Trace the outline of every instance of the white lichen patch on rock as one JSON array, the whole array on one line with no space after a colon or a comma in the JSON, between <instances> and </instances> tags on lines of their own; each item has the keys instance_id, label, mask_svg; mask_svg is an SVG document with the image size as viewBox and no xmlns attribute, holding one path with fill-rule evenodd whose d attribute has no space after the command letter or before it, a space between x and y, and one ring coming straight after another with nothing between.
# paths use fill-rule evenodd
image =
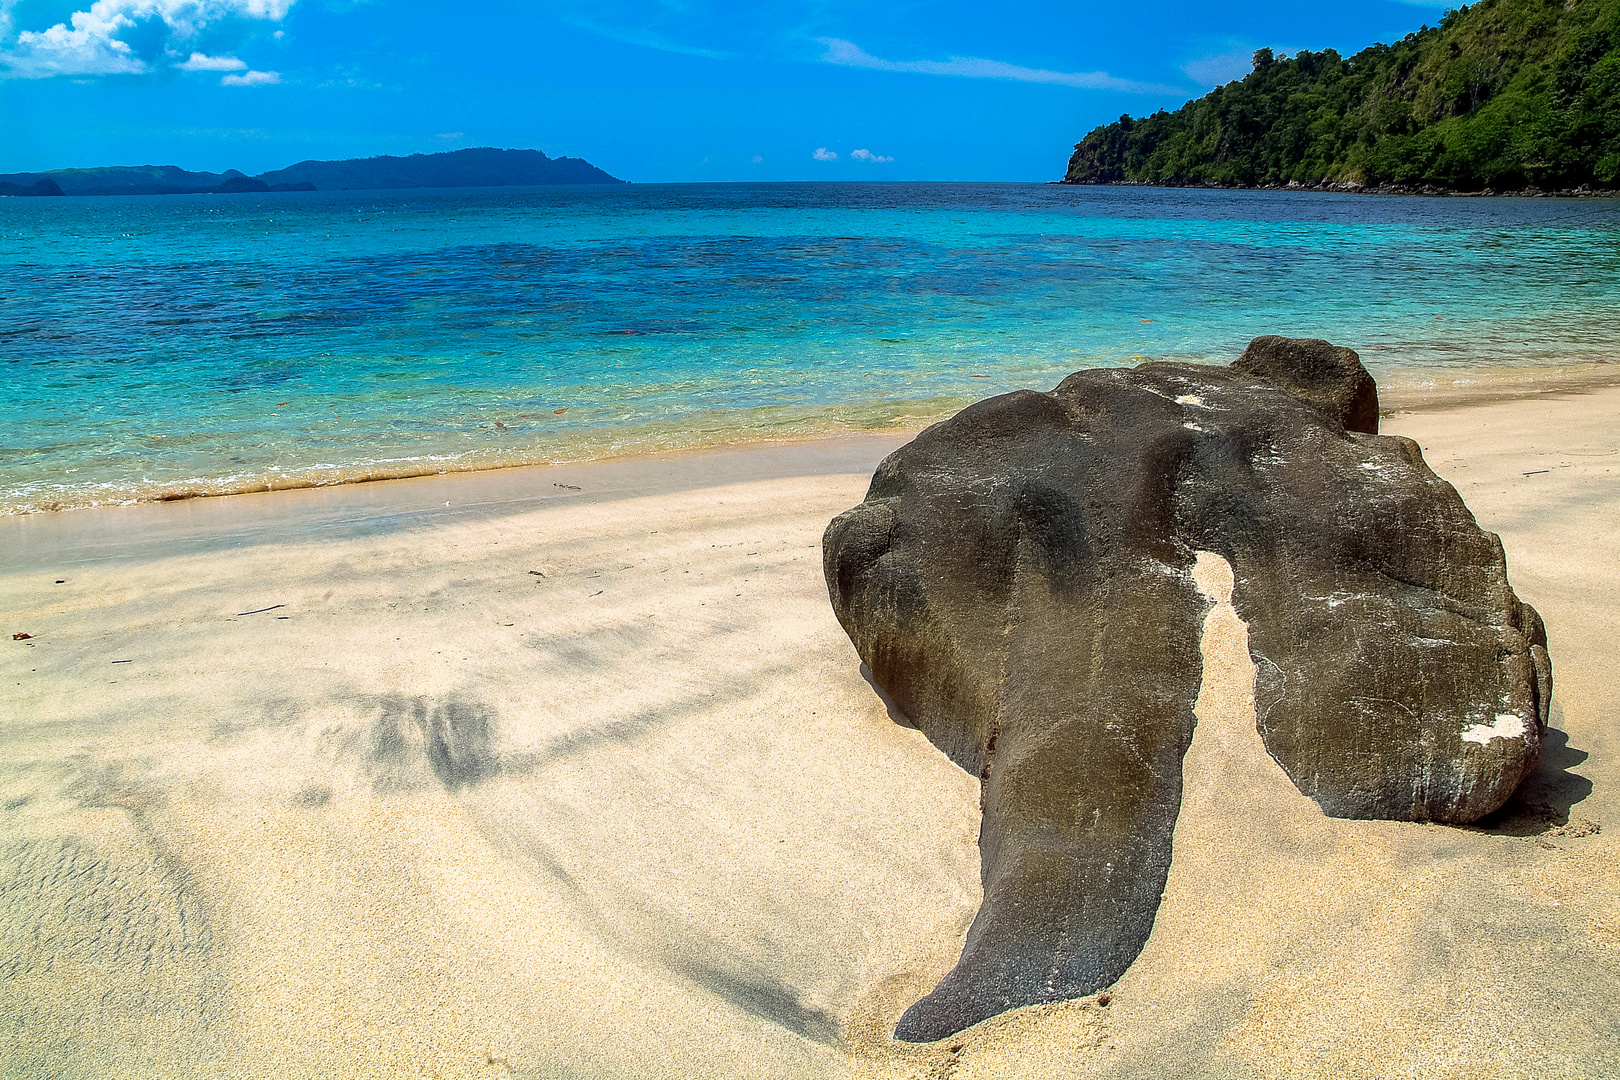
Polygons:
<instances>
[{"instance_id":1,"label":"white lichen patch on rock","mask_svg":"<svg viewBox=\"0 0 1620 1080\"><path fill-rule=\"evenodd\" d=\"M1462 741L1487 745L1492 740L1498 738L1523 738L1527 730L1525 720L1516 714L1498 713L1493 724L1475 724L1465 728L1461 734Z\"/></svg>"}]
</instances>

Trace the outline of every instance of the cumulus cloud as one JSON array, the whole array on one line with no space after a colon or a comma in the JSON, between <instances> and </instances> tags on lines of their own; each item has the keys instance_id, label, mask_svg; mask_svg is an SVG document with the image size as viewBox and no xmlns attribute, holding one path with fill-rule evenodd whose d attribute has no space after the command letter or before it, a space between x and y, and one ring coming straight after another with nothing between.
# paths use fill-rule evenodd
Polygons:
<instances>
[{"instance_id":1,"label":"cumulus cloud","mask_svg":"<svg viewBox=\"0 0 1620 1080\"><path fill-rule=\"evenodd\" d=\"M285 18L294 0L96 0L85 10L73 12L69 20L41 30L22 30L11 43L0 37L0 77L43 78L62 75L79 76L147 73L166 65L161 59L183 55L187 51L176 46L192 41L206 27L230 20L280 21ZM178 65L184 70L228 70L216 67L184 67L200 56L205 63L217 59L193 51L192 58ZM155 46L138 47L131 41L154 42Z\"/></svg>"},{"instance_id":2,"label":"cumulus cloud","mask_svg":"<svg viewBox=\"0 0 1620 1080\"><path fill-rule=\"evenodd\" d=\"M861 148L851 152L850 156L853 160L857 160L878 163L885 163L894 161L893 156L883 156L874 154L867 149Z\"/></svg>"},{"instance_id":3,"label":"cumulus cloud","mask_svg":"<svg viewBox=\"0 0 1620 1080\"><path fill-rule=\"evenodd\" d=\"M281 80L279 72L271 71L248 70L240 74L230 74L223 76L219 83L223 86L254 86L279 84Z\"/></svg>"},{"instance_id":4,"label":"cumulus cloud","mask_svg":"<svg viewBox=\"0 0 1620 1080\"><path fill-rule=\"evenodd\" d=\"M239 71L249 67L245 62L233 56L210 57L203 53L193 51L187 61L174 65L177 69L190 72L201 71Z\"/></svg>"},{"instance_id":5,"label":"cumulus cloud","mask_svg":"<svg viewBox=\"0 0 1620 1080\"><path fill-rule=\"evenodd\" d=\"M1130 93L1179 93L1175 88L1117 78L1104 72L1062 72L1024 67L984 58L953 56L944 61L892 61L873 56L847 40L832 38L817 39L826 49L821 61L836 65L902 73L1005 80L1060 85L1078 88L1111 90Z\"/></svg>"},{"instance_id":6,"label":"cumulus cloud","mask_svg":"<svg viewBox=\"0 0 1620 1080\"><path fill-rule=\"evenodd\" d=\"M839 155L825 147L820 147L812 153L813 160L822 161L834 161L838 160Z\"/></svg>"}]
</instances>

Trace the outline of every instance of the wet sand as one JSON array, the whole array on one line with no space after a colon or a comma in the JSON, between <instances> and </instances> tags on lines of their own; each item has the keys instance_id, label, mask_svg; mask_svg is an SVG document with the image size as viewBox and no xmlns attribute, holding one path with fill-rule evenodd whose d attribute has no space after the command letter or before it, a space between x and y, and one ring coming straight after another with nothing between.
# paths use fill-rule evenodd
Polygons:
<instances>
[{"instance_id":1,"label":"wet sand","mask_svg":"<svg viewBox=\"0 0 1620 1080\"><path fill-rule=\"evenodd\" d=\"M1503 812L1476 829L1328 819L1288 784L1255 735L1243 626L1221 605L1205 627L1206 676L1167 895L1147 950L1108 996L1004 1015L934 1047L899 1046L886 1038L900 1012L952 965L977 904L977 785L882 706L830 612L820 574L820 533L831 516L860 500L874 464L904 436L883 436L1 520L0 839L0 1064L13 1076L173 1076L1600 1077L1620 1074L1620 676L1610 655L1620 632L1620 389L1490 402L1393 411L1384 430L1412 437L1506 546L1514 587L1546 616L1556 671L1554 727L1541 771ZM1208 558L1201 579L1219 597L1230 575Z\"/></svg>"}]
</instances>

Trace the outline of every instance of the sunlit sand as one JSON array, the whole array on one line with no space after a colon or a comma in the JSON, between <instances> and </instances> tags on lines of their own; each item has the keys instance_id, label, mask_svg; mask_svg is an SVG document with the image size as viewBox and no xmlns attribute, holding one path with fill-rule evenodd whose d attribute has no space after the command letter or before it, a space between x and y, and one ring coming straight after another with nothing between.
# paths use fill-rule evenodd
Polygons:
<instances>
[{"instance_id":1,"label":"sunlit sand","mask_svg":"<svg viewBox=\"0 0 1620 1080\"><path fill-rule=\"evenodd\" d=\"M0 801L6 859L0 866L0 1056L8 1075L1165 1077L1468 1076L1596 1077L1620 1072L1620 867L1615 824L1620 687L1611 653L1620 628L1620 390L1607 389L1394 412L1384 431L1412 437L1506 547L1514 588L1546 617L1557 678L1552 733L1541 770L1503 812L1474 829L1329 819L1293 789L1255 735L1243 625L1219 604L1204 627L1205 681L1166 897L1147 948L1109 995L1003 1015L936 1046L890 1041L898 1014L953 966L978 903L978 784L883 706L832 615L822 579L820 537L829 518L860 500L873 467L905 434L1 519ZM1220 599L1230 572L1205 558L1200 581ZM1390 400L1422 405L1420 387Z\"/></svg>"}]
</instances>

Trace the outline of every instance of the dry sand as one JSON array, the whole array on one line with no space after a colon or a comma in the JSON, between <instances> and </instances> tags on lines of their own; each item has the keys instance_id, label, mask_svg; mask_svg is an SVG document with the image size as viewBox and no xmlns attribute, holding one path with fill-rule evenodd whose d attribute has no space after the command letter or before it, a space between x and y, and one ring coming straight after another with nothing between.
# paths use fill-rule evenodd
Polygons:
<instances>
[{"instance_id":1,"label":"dry sand","mask_svg":"<svg viewBox=\"0 0 1620 1080\"><path fill-rule=\"evenodd\" d=\"M1170 881L1152 940L1103 1006L1096 998L1002 1016L935 1047L897 1046L886 1037L900 1011L951 966L977 904L977 785L883 707L830 613L821 579L819 536L829 517L860 500L872 467L899 438L877 438L0 520L0 844L0 1064L14 1076L1037 1077L1600 1077L1620 1075L1620 675L1610 657L1620 632L1620 389L1393 415L1505 544L1516 589L1547 617L1557 675L1553 733L1541 772L1504 812L1478 829L1329 820L1288 784L1255 735L1243 627L1223 603L1205 627L1206 675ZM1211 556L1199 568L1207 590L1222 596L1231 573Z\"/></svg>"}]
</instances>

